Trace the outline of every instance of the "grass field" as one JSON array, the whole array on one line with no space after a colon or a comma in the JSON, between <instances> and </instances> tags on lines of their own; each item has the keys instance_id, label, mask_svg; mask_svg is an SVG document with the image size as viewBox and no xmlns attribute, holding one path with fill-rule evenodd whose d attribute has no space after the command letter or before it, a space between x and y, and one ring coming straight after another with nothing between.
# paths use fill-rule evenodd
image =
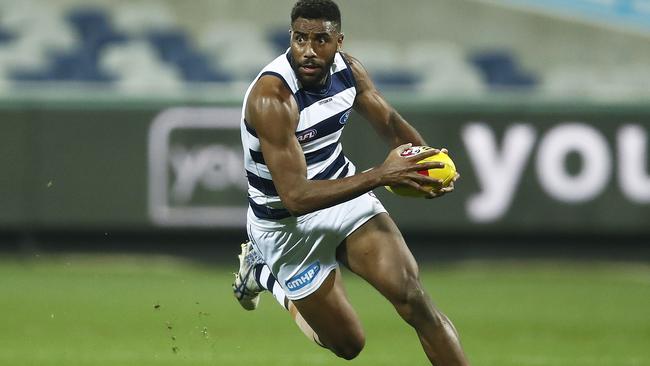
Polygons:
<instances>
[{"instance_id":1,"label":"grass field","mask_svg":"<svg viewBox=\"0 0 650 366\"><path fill-rule=\"evenodd\" d=\"M426 360L411 329L400 321L392 308L367 285L349 273L344 274L350 296L366 328L367 344L361 355L351 362L339 360L304 338L283 310L266 294L262 299L261 307L252 313L241 310L230 294L231 271L235 268L213 267L165 257L103 256L66 256L45 258L0 258L0 365L265 365L427 365ZM650 365L650 266L640 264L541 262L470 262L423 266L423 281L437 303L452 319L461 333L463 344L473 364L487 366L556 365Z\"/></svg>"}]
</instances>

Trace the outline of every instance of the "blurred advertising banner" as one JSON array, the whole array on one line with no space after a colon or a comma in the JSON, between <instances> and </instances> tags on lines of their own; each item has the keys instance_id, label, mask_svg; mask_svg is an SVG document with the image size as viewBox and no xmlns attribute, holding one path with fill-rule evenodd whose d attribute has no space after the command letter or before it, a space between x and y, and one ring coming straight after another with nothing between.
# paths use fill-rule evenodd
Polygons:
<instances>
[{"instance_id":1,"label":"blurred advertising banner","mask_svg":"<svg viewBox=\"0 0 650 366\"><path fill-rule=\"evenodd\" d=\"M158 225L170 225L241 226L245 219L245 196L247 181L244 174L243 155L240 142L239 121L241 113L240 109L198 108L175 108L166 110L155 118L149 130L148 154L149 174L149 213L152 220Z\"/></svg>"},{"instance_id":2,"label":"blurred advertising banner","mask_svg":"<svg viewBox=\"0 0 650 366\"><path fill-rule=\"evenodd\" d=\"M380 189L376 191L401 226L414 229L502 231L528 233L532 230L547 232L630 232L650 230L650 173L648 141L650 130L650 116L633 108L583 107L552 106L491 108L487 106L459 109L442 106L401 109L404 117L417 127L427 142L434 147L447 147L461 175L453 194L430 201L396 197ZM385 150L378 142L362 141L368 132L361 132L363 121L354 119L349 129L359 128L359 132L348 131L346 150L355 161L361 162L375 156L374 162L361 163L359 168L365 169L382 161Z\"/></svg>"},{"instance_id":3,"label":"blurred advertising banner","mask_svg":"<svg viewBox=\"0 0 650 366\"><path fill-rule=\"evenodd\" d=\"M118 105L22 109L0 108L0 166L3 172L0 182L0 228L36 229L41 228L74 229L192 227L217 228L225 227L244 228L247 199L239 128L240 106L181 107L159 105L125 108ZM650 233L650 168L649 161L650 108L644 105L556 104L501 104L397 103L399 112L418 129L431 146L448 148L461 176L454 193L432 200L398 197L379 187L375 192L403 230L455 233ZM348 122L343 140L344 149L359 171L380 165L389 150L366 122L353 112Z\"/></svg>"}]
</instances>

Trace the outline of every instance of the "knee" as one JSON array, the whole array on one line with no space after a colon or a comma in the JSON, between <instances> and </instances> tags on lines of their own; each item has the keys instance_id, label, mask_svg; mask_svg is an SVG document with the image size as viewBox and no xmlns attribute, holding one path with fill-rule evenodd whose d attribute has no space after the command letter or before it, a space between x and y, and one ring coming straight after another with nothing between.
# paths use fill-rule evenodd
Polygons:
<instances>
[{"instance_id":1,"label":"knee","mask_svg":"<svg viewBox=\"0 0 650 366\"><path fill-rule=\"evenodd\" d=\"M413 325L420 321L425 321L429 323L441 324L441 319L440 314L436 310L418 279L414 278L408 280L402 287L394 299L393 303L401 317L410 324Z\"/></svg>"},{"instance_id":2,"label":"knee","mask_svg":"<svg viewBox=\"0 0 650 366\"><path fill-rule=\"evenodd\" d=\"M339 340L333 344L330 348L337 356L346 360L351 360L358 356L364 347L365 345L365 336L362 334L356 334L358 335L347 337L344 339Z\"/></svg>"}]
</instances>

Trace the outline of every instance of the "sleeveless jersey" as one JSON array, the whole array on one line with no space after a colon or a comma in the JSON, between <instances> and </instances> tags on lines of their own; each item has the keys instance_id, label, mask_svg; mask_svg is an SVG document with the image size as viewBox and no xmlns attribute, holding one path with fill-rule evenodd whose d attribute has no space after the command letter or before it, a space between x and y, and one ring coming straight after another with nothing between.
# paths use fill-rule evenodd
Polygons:
<instances>
[{"instance_id":1,"label":"sleeveless jersey","mask_svg":"<svg viewBox=\"0 0 650 366\"><path fill-rule=\"evenodd\" d=\"M356 94L356 85L351 69L340 53L337 52L324 88L318 92L303 89L290 64L290 54L288 50L265 67L256 78L246 92L243 104L241 123L241 136L244 153L244 162L248 183L248 198L250 207L255 216L261 219L279 220L292 215L284 208L273 183L270 172L265 163L256 131L245 119L245 110L249 94L259 78L266 75L272 75L281 79L294 96L300 115L295 135L301 146L307 165L307 178L311 180L323 180L343 178L355 174L355 167L343 154L340 137L351 112ZM277 121L274 123L290 123L287 121Z\"/></svg>"}]
</instances>

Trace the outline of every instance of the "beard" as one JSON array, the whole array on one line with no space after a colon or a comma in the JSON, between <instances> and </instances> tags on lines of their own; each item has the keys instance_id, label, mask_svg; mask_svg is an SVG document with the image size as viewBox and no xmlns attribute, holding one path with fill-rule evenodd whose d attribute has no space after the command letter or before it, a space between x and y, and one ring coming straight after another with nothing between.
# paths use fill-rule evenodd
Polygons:
<instances>
[{"instance_id":1,"label":"beard","mask_svg":"<svg viewBox=\"0 0 650 366\"><path fill-rule=\"evenodd\" d=\"M301 64L297 64L295 61L291 63L292 68L302 86L309 89L312 88L318 88L324 85L331 68L334 61L334 57L323 64L315 62L308 62ZM313 72L308 72L303 68L305 65L310 66L314 66Z\"/></svg>"}]
</instances>

